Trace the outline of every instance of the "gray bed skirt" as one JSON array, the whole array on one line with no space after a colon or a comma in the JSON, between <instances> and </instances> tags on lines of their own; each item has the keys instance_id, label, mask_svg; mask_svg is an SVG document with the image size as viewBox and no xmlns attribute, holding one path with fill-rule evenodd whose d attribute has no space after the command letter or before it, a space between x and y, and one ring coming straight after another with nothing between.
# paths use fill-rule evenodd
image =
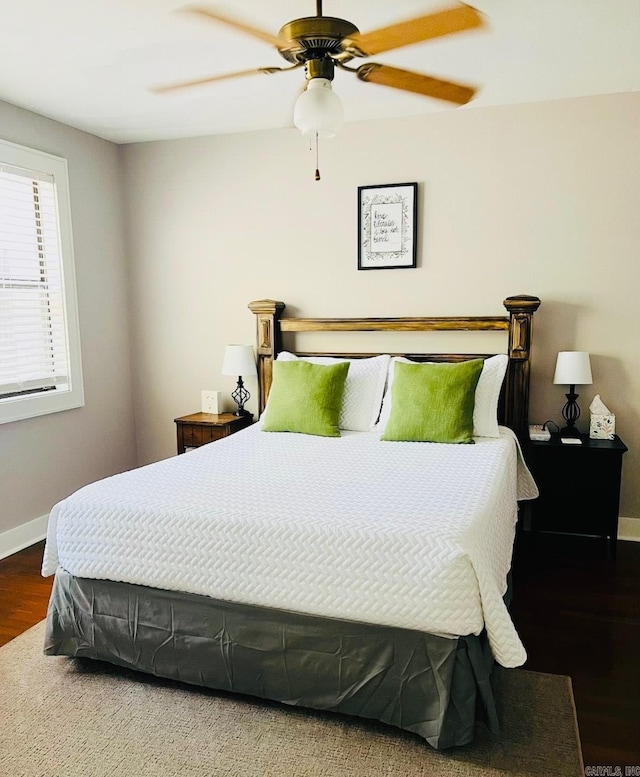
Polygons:
<instances>
[{"instance_id":1,"label":"gray bed skirt","mask_svg":"<svg viewBox=\"0 0 640 777\"><path fill-rule=\"evenodd\" d=\"M415 733L439 749L470 743L478 715L493 733L498 733L498 723L490 681L493 661L485 635L449 639L415 631L310 616L297 613L214 600L207 597L102 580L79 579L60 569L56 574L47 619L45 654L95 658L162 677L205 687L255 696L289 704L375 719Z\"/></svg>"}]
</instances>

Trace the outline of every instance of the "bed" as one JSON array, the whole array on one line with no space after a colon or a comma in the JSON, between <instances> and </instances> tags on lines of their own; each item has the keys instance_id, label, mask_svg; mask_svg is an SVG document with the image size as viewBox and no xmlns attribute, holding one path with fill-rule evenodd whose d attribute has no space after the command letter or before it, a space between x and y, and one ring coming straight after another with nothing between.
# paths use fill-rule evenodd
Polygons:
<instances>
[{"instance_id":1,"label":"bed","mask_svg":"<svg viewBox=\"0 0 640 777\"><path fill-rule=\"evenodd\" d=\"M418 734L438 749L464 744L472 740L477 715L494 731L499 726L489 679L494 660L505 666L519 666L527 657L508 613L508 579L519 500L534 497L537 491L523 460L520 443L526 441L532 321L539 299L522 295L505 300L508 316L455 318L309 319L283 317L284 303L264 300L249 304L256 317L260 422L234 435L180 456L91 484L54 507L51 514L42 574L56 574L47 621L46 654L93 658L198 685L379 720ZM504 331L508 337L505 379L497 399L496 436L478 436L474 416L474 445L381 441L380 424L394 412L390 375L400 384L405 362L471 363L481 357L480 378L498 358L491 354L295 354L282 348L283 334L316 331L450 331ZM338 438L266 430L276 393L268 401L278 364L303 362L325 364L350 360ZM372 390L365 407L363 385ZM476 411L482 405L478 380Z\"/></svg>"}]
</instances>

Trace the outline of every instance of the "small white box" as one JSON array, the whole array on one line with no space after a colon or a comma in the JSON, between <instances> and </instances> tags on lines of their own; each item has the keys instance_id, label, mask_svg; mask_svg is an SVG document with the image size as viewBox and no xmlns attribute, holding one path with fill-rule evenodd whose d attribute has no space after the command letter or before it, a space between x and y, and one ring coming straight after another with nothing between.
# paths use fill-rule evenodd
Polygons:
<instances>
[{"instance_id":1,"label":"small white box","mask_svg":"<svg viewBox=\"0 0 640 777\"><path fill-rule=\"evenodd\" d=\"M203 413L219 414L219 409L221 392L210 390L201 390L201 408Z\"/></svg>"},{"instance_id":2,"label":"small white box","mask_svg":"<svg viewBox=\"0 0 640 777\"><path fill-rule=\"evenodd\" d=\"M545 428L544 425L534 424L529 426L529 436L532 441L546 441L550 440L551 435L548 429Z\"/></svg>"},{"instance_id":3,"label":"small white box","mask_svg":"<svg viewBox=\"0 0 640 777\"><path fill-rule=\"evenodd\" d=\"M615 433L615 414L608 414L604 415L596 414L591 414L590 427L590 438L595 439L602 439L613 440Z\"/></svg>"}]
</instances>

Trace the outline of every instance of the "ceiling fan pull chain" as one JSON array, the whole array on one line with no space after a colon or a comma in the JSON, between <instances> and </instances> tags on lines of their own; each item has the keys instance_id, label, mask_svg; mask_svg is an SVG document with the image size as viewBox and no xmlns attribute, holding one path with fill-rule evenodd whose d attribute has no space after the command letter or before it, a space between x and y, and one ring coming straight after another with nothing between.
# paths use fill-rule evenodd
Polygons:
<instances>
[{"instance_id":1,"label":"ceiling fan pull chain","mask_svg":"<svg viewBox=\"0 0 640 777\"><path fill-rule=\"evenodd\" d=\"M316 161L315 180L317 181L321 180L319 168L319 153L318 149L319 145L318 137L318 133L316 131L315 135L316 149Z\"/></svg>"}]
</instances>

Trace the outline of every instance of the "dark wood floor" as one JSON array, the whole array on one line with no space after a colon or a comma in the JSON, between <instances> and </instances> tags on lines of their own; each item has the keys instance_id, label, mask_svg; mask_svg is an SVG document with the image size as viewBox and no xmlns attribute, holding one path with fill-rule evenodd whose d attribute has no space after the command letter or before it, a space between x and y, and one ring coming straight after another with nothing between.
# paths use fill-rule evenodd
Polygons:
<instances>
[{"instance_id":1,"label":"dark wood floor","mask_svg":"<svg viewBox=\"0 0 640 777\"><path fill-rule=\"evenodd\" d=\"M536 671L568 675L572 678L583 750L585 765L640 766L640 543L618 542L618 557L615 563L608 561L602 546L598 540L541 535L534 548L526 535L517 544L514 568L514 595L512 615L529 655L525 668ZM43 579L39 573L44 544L40 543L0 561L0 646L45 618L52 578Z\"/></svg>"},{"instance_id":2,"label":"dark wood floor","mask_svg":"<svg viewBox=\"0 0 640 777\"><path fill-rule=\"evenodd\" d=\"M536 543L525 533L516 547L514 565L514 597L511 609L513 619L529 655L525 668L536 671L568 675L572 680L585 765L640 766L640 543L618 542L617 562L608 561L603 541L592 538L541 534Z\"/></svg>"},{"instance_id":3,"label":"dark wood floor","mask_svg":"<svg viewBox=\"0 0 640 777\"><path fill-rule=\"evenodd\" d=\"M46 615L48 601L53 581L53 577L43 578L40 574L44 545L42 541L0 561L0 646L22 633L43 619Z\"/></svg>"}]
</instances>

